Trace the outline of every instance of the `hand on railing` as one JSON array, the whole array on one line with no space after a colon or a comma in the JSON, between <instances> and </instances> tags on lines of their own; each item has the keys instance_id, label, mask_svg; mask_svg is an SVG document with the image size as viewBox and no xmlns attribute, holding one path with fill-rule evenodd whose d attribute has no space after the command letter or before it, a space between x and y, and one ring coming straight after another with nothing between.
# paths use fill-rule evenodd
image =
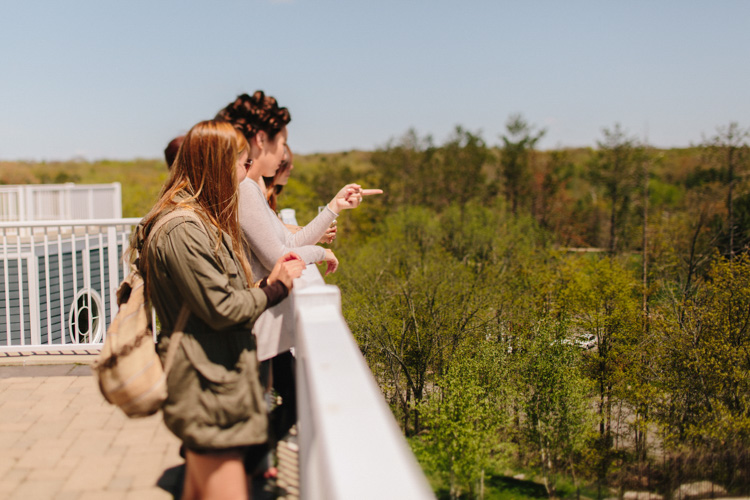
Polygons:
<instances>
[{"instance_id":1,"label":"hand on railing","mask_svg":"<svg viewBox=\"0 0 750 500\"><path fill-rule=\"evenodd\" d=\"M338 260L334 254L331 249L325 249L325 255L324 260L327 264L326 275L332 273L336 272L339 264Z\"/></svg>"},{"instance_id":2,"label":"hand on railing","mask_svg":"<svg viewBox=\"0 0 750 500\"><path fill-rule=\"evenodd\" d=\"M277 280L282 281L289 291L293 286L293 280L299 277L306 266L305 262L296 254L291 252L279 258L267 279L267 284L270 285Z\"/></svg>"}]
</instances>

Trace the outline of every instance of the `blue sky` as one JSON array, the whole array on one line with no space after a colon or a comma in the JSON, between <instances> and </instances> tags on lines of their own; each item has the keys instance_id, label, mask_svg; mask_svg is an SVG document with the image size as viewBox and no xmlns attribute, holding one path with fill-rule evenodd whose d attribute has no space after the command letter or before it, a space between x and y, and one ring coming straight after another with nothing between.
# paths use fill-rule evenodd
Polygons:
<instances>
[{"instance_id":1,"label":"blue sky","mask_svg":"<svg viewBox=\"0 0 750 500\"><path fill-rule=\"evenodd\" d=\"M750 1L730 0L696 1L587 1L301 0L214 0L210 2L157 0L0 0L0 159L61 160L75 157L124 159L160 157L167 142L202 119L208 119L240 93L263 89L292 111L289 143L300 153L377 148L411 128L442 143L457 124L481 133L489 144L497 144L509 114L521 112L528 121L549 131L540 144L543 149L596 144L602 129L618 122L630 133L661 147L688 146L733 120L750 127Z\"/></svg>"}]
</instances>

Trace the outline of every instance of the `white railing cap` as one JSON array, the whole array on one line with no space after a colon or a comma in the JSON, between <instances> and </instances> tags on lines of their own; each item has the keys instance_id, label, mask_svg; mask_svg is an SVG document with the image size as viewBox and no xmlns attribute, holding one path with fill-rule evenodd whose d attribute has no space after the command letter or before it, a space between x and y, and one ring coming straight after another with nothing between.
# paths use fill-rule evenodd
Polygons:
<instances>
[{"instance_id":1,"label":"white railing cap","mask_svg":"<svg viewBox=\"0 0 750 500\"><path fill-rule=\"evenodd\" d=\"M85 219L63 220L31 221L0 222L0 228L26 228L49 227L87 226L106 226L129 225L137 225L143 218L137 217L135 218L99 219Z\"/></svg>"},{"instance_id":2,"label":"white railing cap","mask_svg":"<svg viewBox=\"0 0 750 500\"><path fill-rule=\"evenodd\" d=\"M336 286L325 285L315 266L309 266L293 288L297 321L296 354L298 361L298 412L299 418L301 491L303 499L326 500L403 498L414 499L434 499L434 495L395 420L341 313L340 291Z\"/></svg>"}]
</instances>

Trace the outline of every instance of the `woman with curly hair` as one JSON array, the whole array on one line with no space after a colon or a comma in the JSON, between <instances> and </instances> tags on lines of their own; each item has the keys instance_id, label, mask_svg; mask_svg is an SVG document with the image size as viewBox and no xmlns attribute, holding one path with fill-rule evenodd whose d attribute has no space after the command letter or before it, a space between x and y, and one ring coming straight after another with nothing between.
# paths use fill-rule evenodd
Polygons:
<instances>
[{"instance_id":1,"label":"woman with curly hair","mask_svg":"<svg viewBox=\"0 0 750 500\"><path fill-rule=\"evenodd\" d=\"M240 185L239 220L248 245L248 253L253 274L266 275L277 258L292 250L308 264L325 261L327 265L327 273L336 272L338 261L332 251L316 245L342 210L356 208L364 195L377 194L381 190L363 190L357 183L344 186L317 217L294 234L282 223L268 203L263 177L274 177L289 151L286 144L291 116L287 109L279 106L275 98L257 90L252 96L243 94L218 113L216 118L227 121L244 134L250 146L249 158L252 163L247 173L247 178ZM258 356L261 361L273 358L272 367L274 386L281 395L285 405L291 406L288 417L277 421L276 435L280 437L296 418L293 369L294 362L289 350L293 347L294 331L294 317L290 305L282 303L266 312L258 321L254 330L258 341Z\"/></svg>"},{"instance_id":2,"label":"woman with curly hair","mask_svg":"<svg viewBox=\"0 0 750 500\"><path fill-rule=\"evenodd\" d=\"M260 288L247 287L253 281L249 263L241 249L242 236L238 220L238 184L246 177L249 149L245 137L225 122L207 121L196 124L185 136L159 199L134 233L134 247L140 254L137 264L144 278L147 292L161 324L157 350L164 362L178 316L188 316L167 377L168 397L162 408L166 426L181 440L186 451L186 471L182 498L248 498L248 489L243 460L259 461L265 454L267 438L267 415L258 373L255 339L251 332L254 323L266 309L281 302L304 267L304 263L292 253L279 258ZM171 217L150 237L147 249L143 244L157 221L167 216Z\"/></svg>"}]
</instances>

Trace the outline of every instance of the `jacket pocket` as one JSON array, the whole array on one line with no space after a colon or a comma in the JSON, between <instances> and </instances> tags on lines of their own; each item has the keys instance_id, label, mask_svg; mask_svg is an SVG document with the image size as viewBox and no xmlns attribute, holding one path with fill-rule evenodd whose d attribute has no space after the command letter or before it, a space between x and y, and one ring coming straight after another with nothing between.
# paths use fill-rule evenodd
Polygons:
<instances>
[{"instance_id":1,"label":"jacket pocket","mask_svg":"<svg viewBox=\"0 0 750 500\"><path fill-rule=\"evenodd\" d=\"M211 362L200 343L193 336L186 335L183 339L182 347L187 358L197 374L199 385L196 396L197 408L195 417L207 425L215 425L222 428L227 428L240 424L265 411L263 404L254 352L247 350L241 350L235 366L229 369L223 365Z\"/></svg>"}]
</instances>

